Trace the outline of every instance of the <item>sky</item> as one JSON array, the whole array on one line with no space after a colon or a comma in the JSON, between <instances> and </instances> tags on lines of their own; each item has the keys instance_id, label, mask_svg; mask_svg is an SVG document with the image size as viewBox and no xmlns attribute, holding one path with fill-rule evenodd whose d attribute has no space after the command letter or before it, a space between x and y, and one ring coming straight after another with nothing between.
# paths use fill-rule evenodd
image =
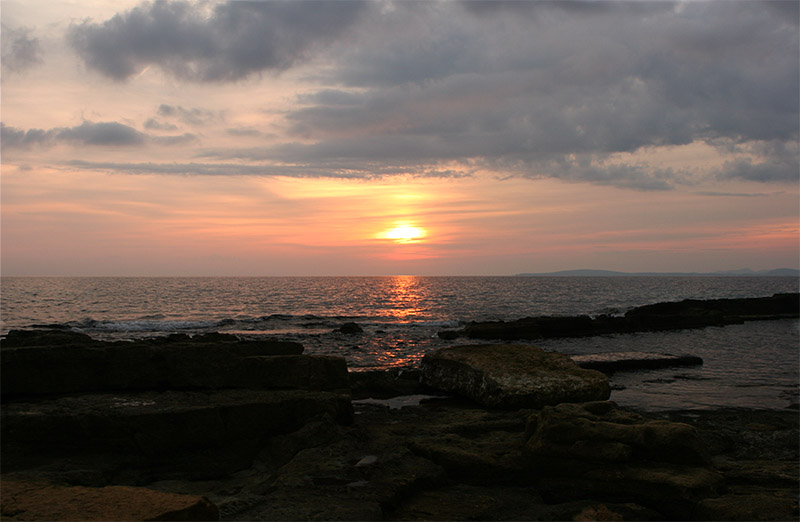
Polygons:
<instances>
[{"instance_id":1,"label":"sky","mask_svg":"<svg viewBox=\"0 0 800 522\"><path fill-rule=\"evenodd\" d=\"M4 0L0 6L2 65L0 80L0 220L1 274L55 276L504 275L586 268L626 271L704 271L800 267L799 78L798 1L615 2L611 1L430 1Z\"/></svg>"}]
</instances>

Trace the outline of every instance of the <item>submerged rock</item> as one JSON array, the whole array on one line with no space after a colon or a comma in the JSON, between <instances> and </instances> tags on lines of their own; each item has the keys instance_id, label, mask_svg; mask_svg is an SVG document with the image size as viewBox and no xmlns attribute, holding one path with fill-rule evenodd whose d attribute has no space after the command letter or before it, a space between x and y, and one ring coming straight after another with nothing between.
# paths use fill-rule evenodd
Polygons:
<instances>
[{"instance_id":1,"label":"submerged rock","mask_svg":"<svg viewBox=\"0 0 800 522\"><path fill-rule=\"evenodd\" d=\"M535 408L565 402L581 402L607 399L611 395L607 377L598 371L581 369L566 355L546 352L537 347L525 345L467 345L440 349L425 356L421 364L422 382L429 386L461 395L488 407L508 409Z\"/></svg>"},{"instance_id":2,"label":"submerged rock","mask_svg":"<svg viewBox=\"0 0 800 522\"><path fill-rule=\"evenodd\" d=\"M646 369L653 369L678 366L691 366L704 364L702 358L690 355L677 355L642 352L611 352L604 353L581 355L574 355L570 358L582 368L597 370L607 374L623 371Z\"/></svg>"},{"instance_id":3,"label":"submerged rock","mask_svg":"<svg viewBox=\"0 0 800 522\"><path fill-rule=\"evenodd\" d=\"M339 327L335 331L346 334L351 335L363 333L363 328L355 322L346 322Z\"/></svg>"}]
</instances>

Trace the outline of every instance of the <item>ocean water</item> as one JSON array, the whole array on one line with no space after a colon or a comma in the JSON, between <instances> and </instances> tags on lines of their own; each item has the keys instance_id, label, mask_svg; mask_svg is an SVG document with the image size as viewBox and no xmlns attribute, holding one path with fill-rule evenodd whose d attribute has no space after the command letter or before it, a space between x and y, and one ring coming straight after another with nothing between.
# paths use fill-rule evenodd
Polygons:
<instances>
[{"instance_id":1,"label":"ocean water","mask_svg":"<svg viewBox=\"0 0 800 522\"><path fill-rule=\"evenodd\" d=\"M428 350L469 341L443 341L435 333L474 320L509 320L536 315L621 314L633 307L658 302L695 298L700 299L767 296L780 292L798 292L798 279L779 277L443 277L389 276L379 277L157 278L2 278L0 285L0 335L14 329L56 324L103 339L123 340L179 333L227 332L244 337L264 337L300 341L309 353L342 355L352 371L381 368L415 366ZM640 351L698 355L704 359L704 366L614 374L612 401L644 410L732 407L782 408L798 403L800 325L797 320L751 322L719 328L534 341L541 348L569 354ZM364 328L364 334L348 335L334 331L342 324L353 320Z\"/></svg>"}]
</instances>

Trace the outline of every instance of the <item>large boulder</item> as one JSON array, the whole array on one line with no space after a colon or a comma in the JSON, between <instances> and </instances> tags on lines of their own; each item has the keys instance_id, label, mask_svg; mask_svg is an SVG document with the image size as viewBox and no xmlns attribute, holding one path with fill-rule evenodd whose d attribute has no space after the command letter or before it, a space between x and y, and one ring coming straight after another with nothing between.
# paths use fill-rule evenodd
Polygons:
<instances>
[{"instance_id":1,"label":"large boulder","mask_svg":"<svg viewBox=\"0 0 800 522\"><path fill-rule=\"evenodd\" d=\"M2 520L34 521L39 520L82 521L130 521L134 520L207 521L219 521L219 513L216 506L203 497L192 495L182 495L156 491L144 488L123 486L93 487L67 486L17 479L3 479Z\"/></svg>"},{"instance_id":2,"label":"large boulder","mask_svg":"<svg viewBox=\"0 0 800 522\"><path fill-rule=\"evenodd\" d=\"M691 517L701 499L716 496L722 485L722 476L711 469L709 453L694 428L685 424L659 420L648 420L637 414L617 409L615 403L604 401L581 404L564 404L544 408L530 417L526 433L525 457L544 494L553 500L562 501L588 497L611 502L634 502L679 518Z\"/></svg>"},{"instance_id":3,"label":"large boulder","mask_svg":"<svg viewBox=\"0 0 800 522\"><path fill-rule=\"evenodd\" d=\"M610 396L610 390L607 377L598 371L581 369L567 355L546 352L539 348L527 345L466 345L440 349L425 356L421 364L422 381L425 385L461 395L488 407L507 409L538 408L563 402L579 402L605 400Z\"/></svg>"}]
</instances>

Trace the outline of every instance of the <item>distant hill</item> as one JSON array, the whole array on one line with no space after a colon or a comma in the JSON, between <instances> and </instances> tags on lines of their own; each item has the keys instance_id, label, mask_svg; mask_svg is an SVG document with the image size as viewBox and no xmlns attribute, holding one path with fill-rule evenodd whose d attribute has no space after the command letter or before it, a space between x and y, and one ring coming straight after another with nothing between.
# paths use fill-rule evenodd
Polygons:
<instances>
[{"instance_id":1,"label":"distant hill","mask_svg":"<svg viewBox=\"0 0 800 522\"><path fill-rule=\"evenodd\" d=\"M569 270L544 273L525 273L517 274L517 276L538 276L569 277L573 276L594 277L647 276L647 277L672 276L728 276L732 277L751 276L765 276L800 277L800 270L785 268L779 269L755 271L749 269L745 269L705 273L695 272L628 272L588 269Z\"/></svg>"}]
</instances>

